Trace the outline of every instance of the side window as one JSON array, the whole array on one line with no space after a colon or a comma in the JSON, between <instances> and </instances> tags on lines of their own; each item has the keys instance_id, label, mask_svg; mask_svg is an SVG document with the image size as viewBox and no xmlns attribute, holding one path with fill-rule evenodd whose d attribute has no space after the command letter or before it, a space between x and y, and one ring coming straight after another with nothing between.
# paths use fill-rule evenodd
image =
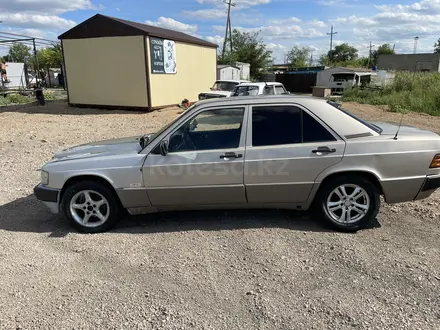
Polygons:
<instances>
[{"instance_id":1,"label":"side window","mask_svg":"<svg viewBox=\"0 0 440 330\"><path fill-rule=\"evenodd\" d=\"M323 126L310 115L306 112L299 108L294 106L268 106L264 107L254 107L252 110L252 145L257 147L260 146L270 146L305 143L323 142L336 141L335 137Z\"/></svg>"},{"instance_id":2,"label":"side window","mask_svg":"<svg viewBox=\"0 0 440 330\"><path fill-rule=\"evenodd\" d=\"M253 146L268 146L292 144L302 143L301 124L301 114L302 110L293 106L268 106L266 107L254 107L252 113L252 142Z\"/></svg>"},{"instance_id":3,"label":"side window","mask_svg":"<svg viewBox=\"0 0 440 330\"><path fill-rule=\"evenodd\" d=\"M311 116L307 113L303 112L303 143L321 142L336 141L334 137L330 132Z\"/></svg>"},{"instance_id":4,"label":"side window","mask_svg":"<svg viewBox=\"0 0 440 330\"><path fill-rule=\"evenodd\" d=\"M274 86L265 86L263 90L263 95L273 95L275 94L274 90Z\"/></svg>"},{"instance_id":5,"label":"side window","mask_svg":"<svg viewBox=\"0 0 440 330\"><path fill-rule=\"evenodd\" d=\"M200 113L181 126L177 131L173 133L169 140L169 152L200 151L204 150L227 149L234 149L239 147L242 126L244 115L244 108L239 109L224 109L210 110Z\"/></svg>"},{"instance_id":6,"label":"side window","mask_svg":"<svg viewBox=\"0 0 440 330\"><path fill-rule=\"evenodd\" d=\"M284 87L282 86L275 86L275 94L280 95L282 94L286 94L287 93Z\"/></svg>"}]
</instances>

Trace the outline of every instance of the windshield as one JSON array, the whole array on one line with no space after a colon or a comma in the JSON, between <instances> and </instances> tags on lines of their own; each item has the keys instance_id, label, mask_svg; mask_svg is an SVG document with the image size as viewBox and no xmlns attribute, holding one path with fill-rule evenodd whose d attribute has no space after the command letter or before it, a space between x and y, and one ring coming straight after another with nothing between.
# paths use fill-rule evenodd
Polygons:
<instances>
[{"instance_id":1,"label":"windshield","mask_svg":"<svg viewBox=\"0 0 440 330\"><path fill-rule=\"evenodd\" d=\"M381 134L383 131L380 127L364 120L363 120L349 112L343 109L341 104L338 103L333 101L328 101L327 103L333 106L341 111L347 115L360 122L369 128L377 133Z\"/></svg>"},{"instance_id":2,"label":"windshield","mask_svg":"<svg viewBox=\"0 0 440 330\"><path fill-rule=\"evenodd\" d=\"M259 94L259 87L257 86L239 86L237 87L236 87L232 96L254 96Z\"/></svg>"},{"instance_id":3,"label":"windshield","mask_svg":"<svg viewBox=\"0 0 440 330\"><path fill-rule=\"evenodd\" d=\"M238 83L233 82L217 81L213 86L211 90L216 91L225 91L232 92L234 89L238 84Z\"/></svg>"},{"instance_id":4,"label":"windshield","mask_svg":"<svg viewBox=\"0 0 440 330\"><path fill-rule=\"evenodd\" d=\"M333 74L333 81L338 82L350 81L354 80L355 75L353 74L346 74L342 73L340 74Z\"/></svg>"}]
</instances>

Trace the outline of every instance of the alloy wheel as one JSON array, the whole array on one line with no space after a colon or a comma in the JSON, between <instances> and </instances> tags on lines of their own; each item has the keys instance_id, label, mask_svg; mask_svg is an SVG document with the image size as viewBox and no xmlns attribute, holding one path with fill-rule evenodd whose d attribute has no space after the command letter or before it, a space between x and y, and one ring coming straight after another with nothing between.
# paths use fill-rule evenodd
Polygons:
<instances>
[{"instance_id":1,"label":"alloy wheel","mask_svg":"<svg viewBox=\"0 0 440 330\"><path fill-rule=\"evenodd\" d=\"M360 186L353 184L345 184L339 186L330 193L327 200L326 207L328 213L333 220L341 224L352 224L357 222L364 218L370 209L370 198L367 192Z\"/></svg>"},{"instance_id":2,"label":"alloy wheel","mask_svg":"<svg viewBox=\"0 0 440 330\"><path fill-rule=\"evenodd\" d=\"M84 190L75 194L70 201L70 212L74 220L79 224L83 226L91 228L100 226L105 223L108 219L110 214L110 207L109 203L105 197L101 194L95 191L91 190Z\"/></svg>"}]
</instances>

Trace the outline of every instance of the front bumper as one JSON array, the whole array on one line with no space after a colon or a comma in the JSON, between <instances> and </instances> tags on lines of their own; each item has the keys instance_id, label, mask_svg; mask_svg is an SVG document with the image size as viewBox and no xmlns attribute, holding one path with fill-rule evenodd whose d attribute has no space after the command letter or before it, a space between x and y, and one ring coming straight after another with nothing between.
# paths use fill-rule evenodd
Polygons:
<instances>
[{"instance_id":1,"label":"front bumper","mask_svg":"<svg viewBox=\"0 0 440 330\"><path fill-rule=\"evenodd\" d=\"M434 175L430 176L427 176L426 180L425 180L419 193L416 197L417 198L414 199L419 200L427 198L438 189L440 188L440 175Z\"/></svg>"},{"instance_id":2,"label":"front bumper","mask_svg":"<svg viewBox=\"0 0 440 330\"><path fill-rule=\"evenodd\" d=\"M56 214L59 213L59 200L60 190L47 187L41 184L38 184L34 189L34 194L38 200L42 201L47 207L49 207L52 212Z\"/></svg>"}]
</instances>

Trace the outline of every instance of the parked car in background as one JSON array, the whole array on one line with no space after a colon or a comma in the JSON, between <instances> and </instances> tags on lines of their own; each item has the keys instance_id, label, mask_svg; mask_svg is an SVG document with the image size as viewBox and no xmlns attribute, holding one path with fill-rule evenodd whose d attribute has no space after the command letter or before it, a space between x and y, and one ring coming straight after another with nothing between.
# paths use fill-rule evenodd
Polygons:
<instances>
[{"instance_id":1,"label":"parked car in background","mask_svg":"<svg viewBox=\"0 0 440 330\"><path fill-rule=\"evenodd\" d=\"M290 94L285 88L282 83L274 82L258 82L256 83L243 83L235 87L234 92L233 90L232 96L247 96L268 95L281 95Z\"/></svg>"},{"instance_id":2,"label":"parked car in background","mask_svg":"<svg viewBox=\"0 0 440 330\"><path fill-rule=\"evenodd\" d=\"M377 73L367 72L340 72L332 74L330 79L329 86L331 89L333 95L342 94L347 89L359 86L364 86L370 84L372 76L377 76Z\"/></svg>"},{"instance_id":3,"label":"parked car in background","mask_svg":"<svg viewBox=\"0 0 440 330\"><path fill-rule=\"evenodd\" d=\"M246 83L250 81L244 80L217 80L211 88L210 87L211 92L207 92L201 93L199 95L199 100L209 99L214 98L219 98L230 97L236 86L240 85L242 83Z\"/></svg>"},{"instance_id":4,"label":"parked car in background","mask_svg":"<svg viewBox=\"0 0 440 330\"><path fill-rule=\"evenodd\" d=\"M317 217L333 228L343 231L354 231L367 227L379 212L381 194L389 204L428 198L440 185L440 136L429 131L383 123L371 123L364 121L345 111L337 104L320 99L285 95L261 97L235 97L198 102L173 121L158 131L144 136L96 142L67 149L55 155L41 170L41 182L34 190L35 195L55 213L61 212L78 230L91 233L108 230L119 220L123 209L135 214L172 210L205 209L278 208L301 210L313 209Z\"/></svg>"}]
</instances>

